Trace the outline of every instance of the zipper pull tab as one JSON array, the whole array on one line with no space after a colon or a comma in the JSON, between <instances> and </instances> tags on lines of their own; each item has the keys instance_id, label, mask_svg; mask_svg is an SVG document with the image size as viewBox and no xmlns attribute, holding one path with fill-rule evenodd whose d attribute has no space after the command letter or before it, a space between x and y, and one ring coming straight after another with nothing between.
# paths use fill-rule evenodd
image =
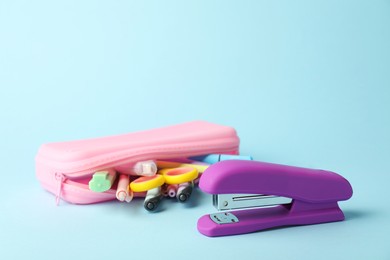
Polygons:
<instances>
[{"instance_id":1,"label":"zipper pull tab","mask_svg":"<svg viewBox=\"0 0 390 260\"><path fill-rule=\"evenodd\" d=\"M57 206L58 206L61 198L62 189L62 185L65 180L65 176L61 173L55 173L55 177L58 183L57 186L57 191L55 199L56 205Z\"/></svg>"}]
</instances>

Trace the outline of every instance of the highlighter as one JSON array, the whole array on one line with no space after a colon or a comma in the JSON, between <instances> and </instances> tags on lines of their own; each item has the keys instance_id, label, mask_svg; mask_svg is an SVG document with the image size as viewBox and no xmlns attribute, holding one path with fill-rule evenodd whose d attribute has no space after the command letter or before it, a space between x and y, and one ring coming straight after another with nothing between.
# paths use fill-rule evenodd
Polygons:
<instances>
[{"instance_id":1,"label":"highlighter","mask_svg":"<svg viewBox=\"0 0 390 260\"><path fill-rule=\"evenodd\" d=\"M110 170L105 170L97 172L94 173L91 180L89 182L89 189L95 192L104 192L110 189L116 177L116 171L112 169L108 169Z\"/></svg>"}]
</instances>

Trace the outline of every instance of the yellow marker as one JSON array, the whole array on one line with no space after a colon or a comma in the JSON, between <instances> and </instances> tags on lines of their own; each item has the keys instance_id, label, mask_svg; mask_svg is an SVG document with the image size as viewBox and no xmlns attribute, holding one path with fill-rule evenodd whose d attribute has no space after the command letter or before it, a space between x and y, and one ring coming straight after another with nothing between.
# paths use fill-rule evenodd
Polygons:
<instances>
[{"instance_id":1,"label":"yellow marker","mask_svg":"<svg viewBox=\"0 0 390 260\"><path fill-rule=\"evenodd\" d=\"M173 168L163 169L158 172L163 175L165 180L165 183L170 184L179 184L183 183L190 182L198 177L198 170L192 167L182 167L178 168Z\"/></svg>"},{"instance_id":2,"label":"yellow marker","mask_svg":"<svg viewBox=\"0 0 390 260\"><path fill-rule=\"evenodd\" d=\"M154 175L156 176L146 176L137 178L137 179L130 183L130 189L134 192L142 192L147 191L152 189L163 185L164 183L164 178L162 175L158 174Z\"/></svg>"},{"instance_id":3,"label":"yellow marker","mask_svg":"<svg viewBox=\"0 0 390 260\"><path fill-rule=\"evenodd\" d=\"M191 167L197 169L198 173L202 173L210 166L208 165L194 164L177 162L163 161L157 161L157 165L159 169L172 168L187 167Z\"/></svg>"}]
</instances>

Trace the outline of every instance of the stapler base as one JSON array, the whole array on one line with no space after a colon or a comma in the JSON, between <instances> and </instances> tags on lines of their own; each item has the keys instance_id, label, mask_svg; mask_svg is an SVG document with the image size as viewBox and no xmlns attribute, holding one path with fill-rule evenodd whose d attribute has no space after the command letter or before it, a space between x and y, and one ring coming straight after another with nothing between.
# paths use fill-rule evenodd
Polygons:
<instances>
[{"instance_id":1,"label":"stapler base","mask_svg":"<svg viewBox=\"0 0 390 260\"><path fill-rule=\"evenodd\" d=\"M289 205L281 205L274 207L262 208L218 213L220 215L212 214L208 214L201 217L198 221L197 227L200 233L210 237L232 235L254 232L267 229L284 226L316 224L321 223L339 221L344 220L344 215L336 203L314 204L296 201Z\"/></svg>"}]
</instances>

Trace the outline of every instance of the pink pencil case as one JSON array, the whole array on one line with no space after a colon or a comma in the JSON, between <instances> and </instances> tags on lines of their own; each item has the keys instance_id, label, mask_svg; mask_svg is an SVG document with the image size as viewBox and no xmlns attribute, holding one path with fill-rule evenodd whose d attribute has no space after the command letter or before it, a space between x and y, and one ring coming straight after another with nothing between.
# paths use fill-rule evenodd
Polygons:
<instances>
[{"instance_id":1,"label":"pink pencil case","mask_svg":"<svg viewBox=\"0 0 390 260\"><path fill-rule=\"evenodd\" d=\"M145 131L93 139L64 142L48 143L41 146L36 157L36 175L42 186L47 190L55 195L57 203L62 199L68 202L78 204L87 204L101 202L116 199L114 187L106 192L94 192L89 189L88 182L96 171L109 168L122 169L139 161L183 158L207 154L238 154L239 148L239 139L234 128L215 124L203 121L196 121L182 124ZM144 197L144 193L134 195Z\"/></svg>"}]
</instances>

